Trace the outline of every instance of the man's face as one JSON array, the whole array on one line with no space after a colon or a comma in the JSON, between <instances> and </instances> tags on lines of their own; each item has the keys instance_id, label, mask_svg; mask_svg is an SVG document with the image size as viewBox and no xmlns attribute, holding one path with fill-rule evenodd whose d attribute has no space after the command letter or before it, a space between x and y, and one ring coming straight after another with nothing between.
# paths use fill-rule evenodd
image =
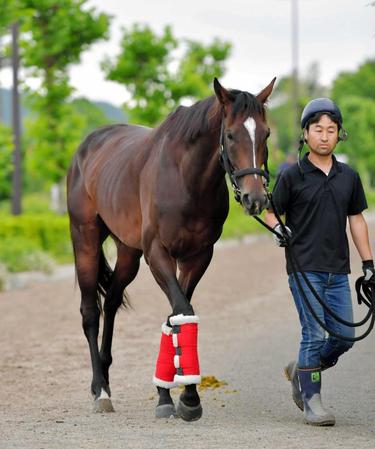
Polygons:
<instances>
[{"instance_id":1,"label":"man's face","mask_svg":"<svg viewBox=\"0 0 375 449\"><path fill-rule=\"evenodd\" d=\"M312 152L322 156L326 156L331 155L338 141L338 126L329 116L324 114L320 118L319 122L311 124L309 127L309 129L304 131L304 136L310 149Z\"/></svg>"}]
</instances>

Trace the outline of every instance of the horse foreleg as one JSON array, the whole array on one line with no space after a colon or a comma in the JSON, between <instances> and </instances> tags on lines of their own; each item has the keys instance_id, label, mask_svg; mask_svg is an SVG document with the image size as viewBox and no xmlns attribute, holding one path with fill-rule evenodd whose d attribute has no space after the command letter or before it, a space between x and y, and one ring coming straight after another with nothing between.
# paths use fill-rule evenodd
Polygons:
<instances>
[{"instance_id":1,"label":"horse foreleg","mask_svg":"<svg viewBox=\"0 0 375 449\"><path fill-rule=\"evenodd\" d=\"M123 293L127 285L131 283L137 274L139 267L139 260L142 254L142 251L130 248L117 241L117 259L110 287L105 300L104 307L104 318L102 342L100 352L103 374L106 380L109 390L109 368L112 363L112 355L111 351L114 327L114 323L116 312L123 301Z\"/></svg>"},{"instance_id":2,"label":"horse foreleg","mask_svg":"<svg viewBox=\"0 0 375 449\"><path fill-rule=\"evenodd\" d=\"M213 247L208 247L205 251L191 258L179 262L179 267L180 273L178 281L186 297L190 303L195 288L205 272L212 258L213 252ZM177 409L177 412L179 416L188 421L201 418L202 410L200 406L200 400L195 383L190 385L186 385L183 393L181 394Z\"/></svg>"},{"instance_id":3,"label":"horse foreleg","mask_svg":"<svg viewBox=\"0 0 375 449\"><path fill-rule=\"evenodd\" d=\"M207 267L212 256L212 248L210 254L200 258L200 270L191 271L190 281L187 283L188 287L183 291L176 277L176 263L161 245L154 243L148 256L148 261L151 270L155 278L160 286L166 294L170 302L173 311L170 317L170 324L174 324L172 321L178 316L182 319L181 323L174 326L175 338L175 343L180 338L185 339L187 328L192 325L197 327L197 318L190 303L190 298L197 283ZM194 385L188 385L185 390L185 394L181 396L178 411L180 416L184 419L190 421L195 420L200 418L202 413L199 396ZM171 400L169 389L158 385L159 401L157 408L157 416L161 409L166 409L168 414L171 414L173 401ZM194 382L195 378L200 380L197 353L191 355L196 357L195 365L198 370L194 375L186 375L182 372L182 368L178 366L177 373L177 377L180 383L187 381ZM180 355L176 352L177 362ZM188 344L185 351L190 349ZM162 417L166 416L163 410ZM181 332L180 337L176 334ZM189 293L189 298L185 295ZM181 348L176 347L176 351ZM175 346L180 345L177 342Z\"/></svg>"},{"instance_id":4,"label":"horse foreleg","mask_svg":"<svg viewBox=\"0 0 375 449\"><path fill-rule=\"evenodd\" d=\"M176 277L176 260L171 257L163 246L155 239L151 244L149 250L145 254L146 260L155 279L166 295L172 308L172 315L184 314L185 315L194 315L194 312L189 302L183 293ZM161 382L155 380L158 374L158 366L154 378L154 383L157 387L159 396L159 400L156 409L156 417L165 417L174 416L176 412L174 406L173 401L170 395L169 384L172 379L161 379ZM163 345L163 334L162 336L160 351L157 364L160 360L160 357L169 358L169 363L174 371L174 350L171 358L165 353L165 345ZM169 346L172 346L172 335L169 335ZM166 324L171 328L170 323Z\"/></svg>"}]
</instances>

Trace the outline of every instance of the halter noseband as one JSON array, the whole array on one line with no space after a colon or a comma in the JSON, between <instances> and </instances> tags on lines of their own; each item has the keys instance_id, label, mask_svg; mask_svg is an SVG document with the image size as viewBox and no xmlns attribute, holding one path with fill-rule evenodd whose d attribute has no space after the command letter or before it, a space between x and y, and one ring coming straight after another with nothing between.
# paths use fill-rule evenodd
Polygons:
<instances>
[{"instance_id":1,"label":"halter noseband","mask_svg":"<svg viewBox=\"0 0 375 449\"><path fill-rule=\"evenodd\" d=\"M229 158L228 152L225 144L224 131L224 116L221 123L220 140L220 148L219 155L221 164L225 171L228 175L230 179L234 193L236 201L242 204L241 199L241 192L238 183L238 179L244 176L249 174L254 175L259 175L266 179L265 186L267 188L269 181L268 158L268 148L266 144L266 151L264 163L264 170L256 167L250 167L242 169L235 170ZM253 148L254 153L256 148Z\"/></svg>"}]
</instances>

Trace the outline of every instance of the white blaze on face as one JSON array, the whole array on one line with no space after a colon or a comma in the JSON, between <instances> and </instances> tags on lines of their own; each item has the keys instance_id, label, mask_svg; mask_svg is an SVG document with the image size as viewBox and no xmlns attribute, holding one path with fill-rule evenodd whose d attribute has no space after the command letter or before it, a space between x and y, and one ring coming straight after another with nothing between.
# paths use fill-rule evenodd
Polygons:
<instances>
[{"instance_id":1,"label":"white blaze on face","mask_svg":"<svg viewBox=\"0 0 375 449\"><path fill-rule=\"evenodd\" d=\"M248 130L249 134L253 147L253 167L256 168L256 142L255 138L256 128L256 123L254 119L255 118L249 117L244 123L245 128ZM257 178L257 176L255 173L255 178Z\"/></svg>"}]
</instances>

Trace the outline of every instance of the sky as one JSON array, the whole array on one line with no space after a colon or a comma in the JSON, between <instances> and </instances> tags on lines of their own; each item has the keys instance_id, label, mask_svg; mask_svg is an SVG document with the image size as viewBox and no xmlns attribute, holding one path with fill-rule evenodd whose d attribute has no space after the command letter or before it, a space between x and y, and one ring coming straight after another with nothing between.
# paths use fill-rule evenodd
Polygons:
<instances>
[{"instance_id":1,"label":"sky","mask_svg":"<svg viewBox=\"0 0 375 449\"><path fill-rule=\"evenodd\" d=\"M187 38L208 43L215 37L230 41L233 46L231 55L227 62L227 72L221 81L225 86L257 93L271 81L274 76L281 77L291 72L292 63L291 40L291 0L184 0L90 0L87 5L113 16L109 41L97 43L84 53L80 64L75 65L70 71L72 85L76 88L75 96L84 96L94 100L104 100L120 106L128 97L125 88L117 83L106 81L99 65L105 56L114 57L118 54L122 27L129 27L135 23L148 23L154 31L160 33L167 24L171 25L175 35L180 38ZM371 0L298 0L299 34L299 72L304 75L312 62L318 62L320 69L320 82L328 86L339 72L354 69L367 59L375 56L375 7L369 7Z\"/></svg>"}]
</instances>

